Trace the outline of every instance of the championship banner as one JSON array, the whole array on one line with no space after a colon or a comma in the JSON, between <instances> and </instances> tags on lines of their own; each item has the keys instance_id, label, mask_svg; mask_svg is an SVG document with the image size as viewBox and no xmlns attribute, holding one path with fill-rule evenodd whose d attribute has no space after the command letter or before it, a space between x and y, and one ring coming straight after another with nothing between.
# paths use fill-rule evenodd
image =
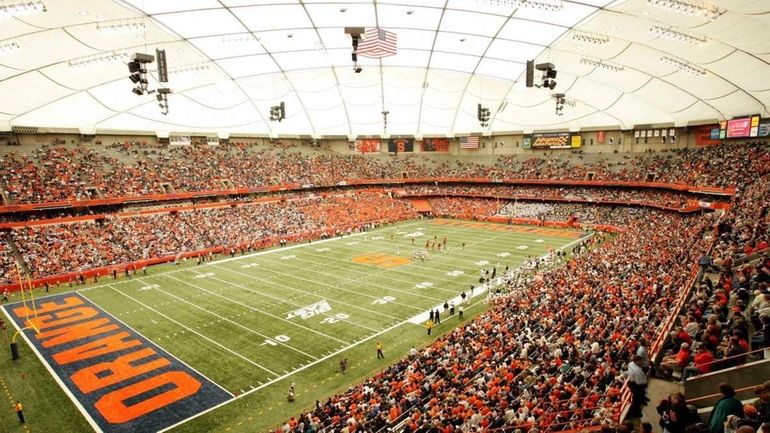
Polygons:
<instances>
[{"instance_id":1,"label":"championship banner","mask_svg":"<svg viewBox=\"0 0 770 433\"><path fill-rule=\"evenodd\" d=\"M572 147L570 140L570 132L561 132L559 133L536 133L532 135L532 148L537 149L568 149Z\"/></svg>"},{"instance_id":2,"label":"championship banner","mask_svg":"<svg viewBox=\"0 0 770 433\"><path fill-rule=\"evenodd\" d=\"M531 149L532 145L532 138L530 137L523 137L522 146L523 149Z\"/></svg>"},{"instance_id":3,"label":"championship banner","mask_svg":"<svg viewBox=\"0 0 770 433\"><path fill-rule=\"evenodd\" d=\"M582 138L580 135L576 134L576 135L571 136L571 148L580 148L582 145Z\"/></svg>"},{"instance_id":4,"label":"championship banner","mask_svg":"<svg viewBox=\"0 0 770 433\"><path fill-rule=\"evenodd\" d=\"M422 152L449 152L449 139L443 138L425 138L421 143L420 148Z\"/></svg>"},{"instance_id":5,"label":"championship banner","mask_svg":"<svg viewBox=\"0 0 770 433\"><path fill-rule=\"evenodd\" d=\"M380 152L381 144L381 139L361 139L355 141L355 151L363 153L375 153Z\"/></svg>"},{"instance_id":6,"label":"championship banner","mask_svg":"<svg viewBox=\"0 0 770 433\"><path fill-rule=\"evenodd\" d=\"M598 144L604 144L605 142L605 131L598 131L597 136L597 140Z\"/></svg>"},{"instance_id":7,"label":"championship banner","mask_svg":"<svg viewBox=\"0 0 770 433\"><path fill-rule=\"evenodd\" d=\"M694 128L695 140L695 144L698 146L709 146L718 144L722 141L719 140L719 125L704 125Z\"/></svg>"},{"instance_id":8,"label":"championship banner","mask_svg":"<svg viewBox=\"0 0 770 433\"><path fill-rule=\"evenodd\" d=\"M388 145L388 150L390 153L407 152L413 152L413 145L414 143L413 139L390 139Z\"/></svg>"},{"instance_id":9,"label":"championship banner","mask_svg":"<svg viewBox=\"0 0 770 433\"><path fill-rule=\"evenodd\" d=\"M189 136L183 136L173 135L169 137L169 141L170 145L179 146L187 146L191 145L192 141L191 137Z\"/></svg>"}]
</instances>

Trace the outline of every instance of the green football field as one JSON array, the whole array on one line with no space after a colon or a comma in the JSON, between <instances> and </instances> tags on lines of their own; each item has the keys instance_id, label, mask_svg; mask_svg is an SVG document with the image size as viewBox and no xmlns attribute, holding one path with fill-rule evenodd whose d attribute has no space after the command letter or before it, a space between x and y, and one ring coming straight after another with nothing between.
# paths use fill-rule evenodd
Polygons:
<instances>
[{"instance_id":1,"label":"green football field","mask_svg":"<svg viewBox=\"0 0 770 433\"><path fill-rule=\"evenodd\" d=\"M146 276L115 280L107 279L79 290L80 294L228 392L233 397L221 406L167 429L176 432L244 432L265 431L311 407L314 401L343 390L405 355L411 346L422 346L461 323L458 317L442 316L442 322L429 337L424 326L428 311L449 301L460 304L459 294L478 282L481 269L517 267L529 256L537 257L579 241L585 234L579 231L454 220L414 220L355 235L224 258L198 266L191 262L153 268ZM76 410L29 349L23 348L21 361L0 363L10 394L25 396L29 431L81 431L89 425L71 413ZM447 251L430 251L426 261L412 260L412 253L436 237L440 242L447 237ZM477 289L465 305L465 320L482 311L486 294ZM285 397L291 382L296 384L297 400L289 404ZM375 342L383 342L386 359L375 359ZM349 371L344 375L339 372L339 360L349 358ZM0 413L13 417L12 411L3 409ZM28 384L40 390L30 394Z\"/></svg>"}]
</instances>

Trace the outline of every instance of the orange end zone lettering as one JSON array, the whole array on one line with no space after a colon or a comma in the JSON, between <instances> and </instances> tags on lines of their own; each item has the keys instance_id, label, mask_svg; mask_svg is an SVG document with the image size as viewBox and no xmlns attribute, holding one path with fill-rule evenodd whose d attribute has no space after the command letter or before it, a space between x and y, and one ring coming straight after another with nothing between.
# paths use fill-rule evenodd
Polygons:
<instances>
[{"instance_id":1,"label":"orange end zone lettering","mask_svg":"<svg viewBox=\"0 0 770 433\"><path fill-rule=\"evenodd\" d=\"M196 393L202 384L185 372L171 371L142 381L106 394L97 401L95 406L107 422L114 424L125 423L148 413L159 409ZM174 388L129 406L124 402L131 398L161 387L168 384L174 384Z\"/></svg>"},{"instance_id":2,"label":"orange end zone lettering","mask_svg":"<svg viewBox=\"0 0 770 433\"><path fill-rule=\"evenodd\" d=\"M233 398L232 394L146 338L80 294L76 292L36 299L37 311L29 303L8 306L9 316L17 329L22 329L22 336L33 346L35 352L69 392L69 396L97 430L107 433L153 433L176 424ZM29 324L39 324L42 329L30 329Z\"/></svg>"},{"instance_id":3,"label":"orange end zone lettering","mask_svg":"<svg viewBox=\"0 0 770 433\"><path fill-rule=\"evenodd\" d=\"M89 307L79 307L50 314L40 315L37 318L37 325L40 330L51 328L91 318L97 315L98 313L96 309ZM27 323L34 321L34 318Z\"/></svg>"},{"instance_id":4,"label":"orange end zone lettering","mask_svg":"<svg viewBox=\"0 0 770 433\"><path fill-rule=\"evenodd\" d=\"M53 359L60 365L63 365L78 361L83 360L102 355L137 346L142 344L138 339L123 340L130 337L129 332L120 332L120 333L106 337L69 349L60 352L53 355Z\"/></svg>"},{"instance_id":5,"label":"orange end zone lettering","mask_svg":"<svg viewBox=\"0 0 770 433\"><path fill-rule=\"evenodd\" d=\"M46 340L42 342L43 347L48 348L78 340L119 329L118 325L110 323L109 318L100 318L94 320L66 327L38 333L34 336L40 340Z\"/></svg>"},{"instance_id":6,"label":"orange end zone lettering","mask_svg":"<svg viewBox=\"0 0 770 433\"><path fill-rule=\"evenodd\" d=\"M163 358L157 359L134 366L132 363L141 359L149 357L157 353L151 348L145 348L120 357L113 361L101 363L84 368L74 373L71 377L72 381L82 392L87 393L121 382L147 372L169 365L171 364L167 359ZM110 373L105 376L104 373Z\"/></svg>"},{"instance_id":7,"label":"orange end zone lettering","mask_svg":"<svg viewBox=\"0 0 770 433\"><path fill-rule=\"evenodd\" d=\"M63 299L64 303L46 302L41 303L37 308L37 313L42 314L71 308L85 304L81 298L73 296L69 296ZM12 309L14 313L18 318L26 317L28 315L33 315L35 311L25 306Z\"/></svg>"}]
</instances>

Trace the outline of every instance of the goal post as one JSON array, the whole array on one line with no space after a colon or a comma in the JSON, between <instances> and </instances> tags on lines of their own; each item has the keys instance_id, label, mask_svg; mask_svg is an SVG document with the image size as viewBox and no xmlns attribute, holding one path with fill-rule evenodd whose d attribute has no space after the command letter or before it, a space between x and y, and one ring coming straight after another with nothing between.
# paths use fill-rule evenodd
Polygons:
<instances>
[{"instance_id":1,"label":"goal post","mask_svg":"<svg viewBox=\"0 0 770 433\"><path fill-rule=\"evenodd\" d=\"M25 295L25 279L17 262L16 264L17 278L18 278L21 296L22 300L22 304L25 308L25 326L14 333L11 340L10 348L13 361L19 359L18 345L16 341L20 333L28 329L33 329L36 333L40 333L38 318L37 307L35 303L34 294L30 276L26 275L27 290L29 291L28 296ZM30 311L32 311L32 315L30 315Z\"/></svg>"}]
</instances>

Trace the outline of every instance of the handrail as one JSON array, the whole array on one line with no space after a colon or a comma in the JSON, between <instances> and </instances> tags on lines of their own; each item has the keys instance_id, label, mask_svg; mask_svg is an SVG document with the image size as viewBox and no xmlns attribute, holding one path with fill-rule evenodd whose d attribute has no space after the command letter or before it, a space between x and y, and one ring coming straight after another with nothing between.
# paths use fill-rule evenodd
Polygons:
<instances>
[{"instance_id":1,"label":"handrail","mask_svg":"<svg viewBox=\"0 0 770 433\"><path fill-rule=\"evenodd\" d=\"M735 359L748 357L751 354L762 352L766 351L765 347L760 349L753 350L741 354L723 358L716 359L707 363L699 364L695 367L700 367L704 366L717 364L724 363L724 361ZM723 371L728 370L731 368L739 368L743 366L743 364L737 365L723 368L719 368L708 373L713 373L719 371ZM688 377L687 381L698 378L703 377L703 375Z\"/></svg>"},{"instance_id":2,"label":"handrail","mask_svg":"<svg viewBox=\"0 0 770 433\"><path fill-rule=\"evenodd\" d=\"M680 312L689 298L696 282L701 272L700 267L697 263L693 265L690 278L681 292L677 301L668 318L664 321L660 332L655 340L650 347L650 353L649 358L653 360L659 355L659 351L678 318ZM716 243L716 237L714 237L708 245L706 249L706 254L710 254Z\"/></svg>"},{"instance_id":3,"label":"handrail","mask_svg":"<svg viewBox=\"0 0 770 433\"><path fill-rule=\"evenodd\" d=\"M691 404L698 401L710 399L722 396L722 393L717 393L686 400L686 403ZM757 386L761 386L763 384L759 383L761 384L757 384L737 389L735 389L735 394L745 391L752 390L756 389Z\"/></svg>"}]
</instances>

